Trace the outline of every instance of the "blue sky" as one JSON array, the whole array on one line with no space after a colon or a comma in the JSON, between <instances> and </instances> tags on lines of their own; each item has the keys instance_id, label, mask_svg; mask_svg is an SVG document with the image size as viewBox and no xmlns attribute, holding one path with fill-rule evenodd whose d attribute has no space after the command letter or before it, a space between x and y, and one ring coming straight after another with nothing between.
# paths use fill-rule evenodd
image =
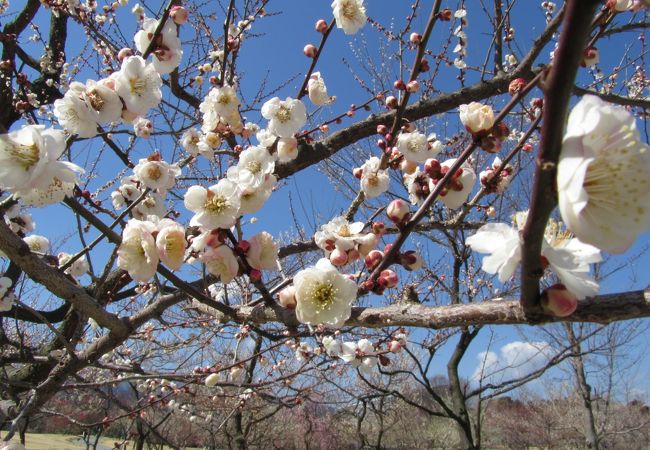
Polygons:
<instances>
[{"instance_id":1,"label":"blue sky","mask_svg":"<svg viewBox=\"0 0 650 450\"><path fill-rule=\"evenodd\" d=\"M243 74L240 84L245 100L250 100L265 78L270 90L296 77L275 94L280 97L295 96L310 61L301 53L305 44L319 45L320 35L313 30L317 19L331 20L330 1L284 0L270 3L268 17L256 21L252 30L257 36L249 38L243 45L238 64ZM363 79L374 89L378 88L363 69L366 63L379 68L389 83L398 77L395 61L387 57L397 47L369 24L360 33L351 38L337 29L332 33L316 69L323 74L331 94L337 95L338 101L317 113L316 118L323 119L344 112L350 103L360 104L368 100L369 94L357 85L355 74ZM287 212L292 203L296 219L309 233L346 209L349 203L334 188L323 174L313 168L290 178L259 213L253 215L260 221L245 228L251 234L264 229L275 235L281 232L295 232L293 216ZM644 234L626 255L612 257L605 267L605 273L620 267L602 283L601 292L605 293L647 287L648 275L644 269L650 262L646 252L650 234ZM489 348L503 358L502 347L525 338L540 340L534 327L493 327L494 335L485 329L472 345L461 366L461 372L469 378L477 367L477 355ZM511 50L519 57L528 49L532 38L544 27L545 22L538 3L517 2L512 11L512 25L516 31L516 41ZM468 2L469 37L467 64L478 66L483 64L486 50L490 43L485 15L478 3ZM387 27L394 23L399 27L409 12L410 2L396 2L392 0L366 0L369 15ZM36 232L55 239L60 229L71 226L64 207L53 206L32 212L39 227ZM621 63L622 48L632 47L631 55L637 47L636 34L630 33L619 39L602 40L599 45L604 72ZM433 131L444 137L457 132L461 126L456 114L452 113L427 122L426 133ZM459 87L458 70L443 65L433 86L441 92L451 92ZM170 153L171 144L165 137L137 141L134 159L145 156L156 148ZM441 52L449 33L446 24L437 24L428 47L435 53ZM108 154L98 180L90 185L95 189L119 169L118 161ZM69 54L75 54L85 42L76 23L70 27ZM128 39L136 31L136 21L128 11L134 2L119 16L126 30L124 34ZM98 151L95 143L77 145L74 152L84 157ZM413 31L422 31L429 13L425 7L413 23ZM440 369L434 368L433 373L442 372L452 346L447 346L439 355ZM648 333L637 338L635 348L644 353L648 350ZM94 76L92 65L83 67L79 74L80 81ZM361 144L361 155L377 154L377 150L370 145ZM71 239L62 247L71 251L80 248L77 239ZM594 77L583 68L578 77L588 83ZM188 27L181 27L181 40L193 38ZM360 111L353 119L344 121L343 126L371 114ZM407 49L404 54L408 69L415 53ZM470 71L467 76L468 85L479 80L479 75ZM222 23L223 13L218 8L217 19L211 22L215 27ZM253 111L246 114L249 120L258 121L260 115ZM650 386L645 378L639 380L639 388L647 390ZM650 364L645 358L639 366L650 370ZM540 61L546 62L550 46L542 54ZM446 6L456 10L456 2L448 2ZM631 263L630 256L645 253ZM456 38L451 38L450 49L456 45ZM374 105L372 113L384 111ZM624 68L621 76L629 74L629 68ZM185 219L190 217L179 205ZM52 223L56 223L56 230L48 229ZM308 105L308 111L314 112L313 105ZM358 166L364 162L359 157ZM154 122L155 127L164 125Z\"/></svg>"}]
</instances>

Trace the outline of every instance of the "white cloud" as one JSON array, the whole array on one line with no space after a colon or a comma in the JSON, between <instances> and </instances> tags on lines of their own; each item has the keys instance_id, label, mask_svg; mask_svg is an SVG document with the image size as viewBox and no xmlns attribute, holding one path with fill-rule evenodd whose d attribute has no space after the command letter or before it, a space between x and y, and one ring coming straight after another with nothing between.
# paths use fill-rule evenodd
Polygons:
<instances>
[{"instance_id":1,"label":"white cloud","mask_svg":"<svg viewBox=\"0 0 650 450\"><path fill-rule=\"evenodd\" d=\"M544 341L536 342L528 342L517 341L506 344L502 347L499 352L480 352L477 356L478 364L471 378L472 382L476 384L496 383L522 377L544 366L552 356L553 352L550 344Z\"/></svg>"}]
</instances>

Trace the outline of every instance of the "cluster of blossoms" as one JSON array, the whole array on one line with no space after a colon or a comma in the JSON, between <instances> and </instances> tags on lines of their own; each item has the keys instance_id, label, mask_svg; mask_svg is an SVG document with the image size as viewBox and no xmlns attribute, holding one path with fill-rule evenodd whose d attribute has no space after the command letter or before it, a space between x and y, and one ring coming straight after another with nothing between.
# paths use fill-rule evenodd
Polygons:
<instances>
[{"instance_id":1,"label":"cluster of blossoms","mask_svg":"<svg viewBox=\"0 0 650 450\"><path fill-rule=\"evenodd\" d=\"M514 174L514 169L509 165L502 167L502 162L500 158L496 157L491 165L479 174L480 183L485 190L490 193L503 193L510 183L511 179ZM499 172L495 179L495 177L498 170Z\"/></svg>"},{"instance_id":2,"label":"cluster of blossoms","mask_svg":"<svg viewBox=\"0 0 650 450\"><path fill-rule=\"evenodd\" d=\"M322 226L320 230L315 233L314 238L316 245L324 251L333 265L338 266L342 266L352 262L362 257L367 256L369 252L375 248L379 241L379 234L373 232L363 233L364 225L362 222L350 223L344 216L337 216L328 223Z\"/></svg>"},{"instance_id":3,"label":"cluster of blossoms","mask_svg":"<svg viewBox=\"0 0 650 450\"><path fill-rule=\"evenodd\" d=\"M458 42L452 52L459 54L454 60L454 66L461 70L467 67L465 60L467 53L467 35L464 29L468 26L467 15L467 11L464 9L459 9L454 13L454 17L460 20L460 24L454 31L454 35L458 38Z\"/></svg>"},{"instance_id":4,"label":"cluster of blossoms","mask_svg":"<svg viewBox=\"0 0 650 450\"><path fill-rule=\"evenodd\" d=\"M21 198L24 204L40 206L61 201L66 195L70 195L78 178L78 174L83 172L82 168L72 163L58 160L66 149L65 135L61 130L47 129L41 125L25 125L20 130L0 135L0 188L4 189Z\"/></svg>"},{"instance_id":5,"label":"cluster of blossoms","mask_svg":"<svg viewBox=\"0 0 650 450\"><path fill-rule=\"evenodd\" d=\"M322 345L327 355L334 358L339 358L352 366L365 376L369 376L378 363L387 366L390 362L387 356L385 356L386 351L382 352L367 339L361 339L356 342L348 342L340 341L332 336L326 336L322 338ZM393 353L398 353L407 343L406 335L402 330L393 336L387 346L387 351Z\"/></svg>"}]
</instances>

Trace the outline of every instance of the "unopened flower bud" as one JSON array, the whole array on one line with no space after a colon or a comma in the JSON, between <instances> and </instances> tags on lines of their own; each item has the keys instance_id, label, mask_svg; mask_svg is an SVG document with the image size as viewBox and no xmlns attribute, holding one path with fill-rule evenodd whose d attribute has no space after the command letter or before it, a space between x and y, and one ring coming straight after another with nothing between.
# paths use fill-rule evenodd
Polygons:
<instances>
[{"instance_id":1,"label":"unopened flower bud","mask_svg":"<svg viewBox=\"0 0 650 450\"><path fill-rule=\"evenodd\" d=\"M394 88L398 90L406 90L406 85L403 80L399 79L401 80L396 80L394 83Z\"/></svg>"},{"instance_id":2,"label":"unopened flower bud","mask_svg":"<svg viewBox=\"0 0 650 450\"><path fill-rule=\"evenodd\" d=\"M411 34L409 38L410 42L414 44L418 44L422 41L422 37L419 33L413 32Z\"/></svg>"},{"instance_id":3,"label":"unopened flower bud","mask_svg":"<svg viewBox=\"0 0 650 450\"><path fill-rule=\"evenodd\" d=\"M328 27L328 25L326 21L322 19L321 19L317 21L315 25L315 29L317 32L324 33L327 31Z\"/></svg>"},{"instance_id":4,"label":"unopened flower bud","mask_svg":"<svg viewBox=\"0 0 650 450\"><path fill-rule=\"evenodd\" d=\"M414 250L410 250L405 252L400 255L400 263L409 271L413 270L417 270L423 267L423 260L421 256Z\"/></svg>"},{"instance_id":5,"label":"unopened flower bud","mask_svg":"<svg viewBox=\"0 0 650 450\"><path fill-rule=\"evenodd\" d=\"M424 172L428 175L433 179L437 180L437 179L441 178L441 172L442 168L440 162L435 159L428 159L424 165Z\"/></svg>"},{"instance_id":6,"label":"unopened flower bud","mask_svg":"<svg viewBox=\"0 0 650 450\"><path fill-rule=\"evenodd\" d=\"M315 57L317 53L317 49L314 45L310 44L309 44L304 47L303 52L305 55L306 56L310 58L314 58Z\"/></svg>"},{"instance_id":7,"label":"unopened flower bud","mask_svg":"<svg viewBox=\"0 0 650 450\"><path fill-rule=\"evenodd\" d=\"M406 88L407 92L411 93L415 93L416 92L420 89L420 85L418 81L416 80L412 80L414 81L410 81L406 86Z\"/></svg>"},{"instance_id":8,"label":"unopened flower bud","mask_svg":"<svg viewBox=\"0 0 650 450\"><path fill-rule=\"evenodd\" d=\"M563 284L556 284L543 291L541 298L541 303L544 310L549 314L558 317L565 317L571 315L577 308L577 297L569 291L567 289Z\"/></svg>"},{"instance_id":9,"label":"unopened flower bud","mask_svg":"<svg viewBox=\"0 0 650 450\"><path fill-rule=\"evenodd\" d=\"M372 232L377 235L382 236L385 232L385 224L382 222L373 222L372 227Z\"/></svg>"},{"instance_id":10,"label":"unopened flower bud","mask_svg":"<svg viewBox=\"0 0 650 450\"><path fill-rule=\"evenodd\" d=\"M385 102L386 106L390 109L397 109L398 105L398 101L396 97L394 96L387 96Z\"/></svg>"},{"instance_id":11,"label":"unopened flower bud","mask_svg":"<svg viewBox=\"0 0 650 450\"><path fill-rule=\"evenodd\" d=\"M407 220L410 213L410 209L408 204L404 201L400 199L394 199L388 206L386 211L388 216L393 222L397 224L401 224Z\"/></svg>"},{"instance_id":12,"label":"unopened flower bud","mask_svg":"<svg viewBox=\"0 0 650 450\"><path fill-rule=\"evenodd\" d=\"M118 53L117 59L121 62L128 57L133 55L133 50L130 48L122 48Z\"/></svg>"},{"instance_id":13,"label":"unopened flower bud","mask_svg":"<svg viewBox=\"0 0 650 450\"><path fill-rule=\"evenodd\" d=\"M285 288L278 293L278 298L280 305L286 308L292 309L296 307L295 291L295 287L292 285Z\"/></svg>"},{"instance_id":14,"label":"unopened flower bud","mask_svg":"<svg viewBox=\"0 0 650 450\"><path fill-rule=\"evenodd\" d=\"M335 266L341 266L345 265L348 261L348 256L346 252L338 249L339 248L336 248L330 253L329 258L331 263Z\"/></svg>"},{"instance_id":15,"label":"unopened flower bud","mask_svg":"<svg viewBox=\"0 0 650 450\"><path fill-rule=\"evenodd\" d=\"M379 285L385 288L394 288L398 283L398 277L396 273L390 269L386 269L381 272L378 281Z\"/></svg>"},{"instance_id":16,"label":"unopened flower bud","mask_svg":"<svg viewBox=\"0 0 650 450\"><path fill-rule=\"evenodd\" d=\"M362 178L363 174L363 169L359 167L354 169L353 170L353 174L355 178L360 179Z\"/></svg>"},{"instance_id":17,"label":"unopened flower bud","mask_svg":"<svg viewBox=\"0 0 650 450\"><path fill-rule=\"evenodd\" d=\"M262 278L262 273L260 270L256 269L251 269L250 274L249 272L249 277L251 281L256 282L260 281Z\"/></svg>"},{"instance_id":18,"label":"unopened flower bud","mask_svg":"<svg viewBox=\"0 0 650 450\"><path fill-rule=\"evenodd\" d=\"M207 376L204 382L207 387L212 387L216 385L219 380L219 375L215 373L211 373L208 377Z\"/></svg>"},{"instance_id":19,"label":"unopened flower bud","mask_svg":"<svg viewBox=\"0 0 650 450\"><path fill-rule=\"evenodd\" d=\"M185 23L188 19L189 13L183 6L177 5L172 7L170 11L170 15L175 24L181 25Z\"/></svg>"},{"instance_id":20,"label":"unopened flower bud","mask_svg":"<svg viewBox=\"0 0 650 450\"><path fill-rule=\"evenodd\" d=\"M520 92L521 89L525 87L527 83L525 79L523 78L516 78L510 82L508 90L510 94L514 96L515 95Z\"/></svg>"},{"instance_id":21,"label":"unopened flower bud","mask_svg":"<svg viewBox=\"0 0 650 450\"><path fill-rule=\"evenodd\" d=\"M589 47L584 50L583 54L583 58L581 62L581 66L586 67L591 67L596 65L599 61L599 53L596 47Z\"/></svg>"},{"instance_id":22,"label":"unopened flower bud","mask_svg":"<svg viewBox=\"0 0 650 450\"><path fill-rule=\"evenodd\" d=\"M366 266L369 270L373 270L383 259L384 253L378 250L372 250L367 255L364 260Z\"/></svg>"},{"instance_id":23,"label":"unopened flower bud","mask_svg":"<svg viewBox=\"0 0 650 450\"><path fill-rule=\"evenodd\" d=\"M534 147L530 144L527 143L522 146L522 150L526 152L532 152L533 148Z\"/></svg>"},{"instance_id":24,"label":"unopened flower bud","mask_svg":"<svg viewBox=\"0 0 650 450\"><path fill-rule=\"evenodd\" d=\"M382 124L381 124L377 126L377 133L381 135L385 135L389 131L387 126Z\"/></svg>"},{"instance_id":25,"label":"unopened flower bud","mask_svg":"<svg viewBox=\"0 0 650 450\"><path fill-rule=\"evenodd\" d=\"M402 348L402 346L400 342L396 340L394 340L390 342L388 347L390 352L394 353L398 353Z\"/></svg>"},{"instance_id":26,"label":"unopened flower bud","mask_svg":"<svg viewBox=\"0 0 650 450\"><path fill-rule=\"evenodd\" d=\"M487 216L492 218L496 217L496 210L493 206L489 206L486 210L486 214Z\"/></svg>"}]
</instances>

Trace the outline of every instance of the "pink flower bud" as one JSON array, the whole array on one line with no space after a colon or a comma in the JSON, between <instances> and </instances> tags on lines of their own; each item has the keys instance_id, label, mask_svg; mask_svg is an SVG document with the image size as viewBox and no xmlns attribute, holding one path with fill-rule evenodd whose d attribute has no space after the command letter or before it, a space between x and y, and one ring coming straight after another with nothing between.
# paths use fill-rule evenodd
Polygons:
<instances>
[{"instance_id":1,"label":"pink flower bud","mask_svg":"<svg viewBox=\"0 0 650 450\"><path fill-rule=\"evenodd\" d=\"M583 54L583 58L581 62L581 66L586 67L591 67L595 65L599 62L599 53L596 47L589 47L584 50Z\"/></svg>"},{"instance_id":2,"label":"pink flower bud","mask_svg":"<svg viewBox=\"0 0 650 450\"><path fill-rule=\"evenodd\" d=\"M407 203L400 199L394 199L388 206L386 211L388 216L393 222L397 224L401 224L407 220L410 213L410 209Z\"/></svg>"},{"instance_id":3,"label":"pink flower bud","mask_svg":"<svg viewBox=\"0 0 650 450\"><path fill-rule=\"evenodd\" d=\"M547 289L542 293L541 302L543 309L549 314L558 317L565 317L571 315L577 308L577 297L565 288L564 284L555 284Z\"/></svg>"},{"instance_id":4,"label":"pink flower bud","mask_svg":"<svg viewBox=\"0 0 650 450\"><path fill-rule=\"evenodd\" d=\"M278 293L278 297L280 305L286 308L292 309L296 307L295 291L295 287L292 285L285 288Z\"/></svg>"},{"instance_id":5,"label":"pink flower bud","mask_svg":"<svg viewBox=\"0 0 650 450\"><path fill-rule=\"evenodd\" d=\"M424 168L424 172L430 177L435 180L441 179L441 172L442 168L440 162L435 159L428 159L425 163Z\"/></svg>"},{"instance_id":6,"label":"pink flower bud","mask_svg":"<svg viewBox=\"0 0 650 450\"><path fill-rule=\"evenodd\" d=\"M527 83L525 79L521 78L516 78L510 82L509 87L508 89L510 94L514 96L515 95L520 92L521 89L525 87Z\"/></svg>"},{"instance_id":7,"label":"pink flower bud","mask_svg":"<svg viewBox=\"0 0 650 450\"><path fill-rule=\"evenodd\" d=\"M260 270L256 269L251 269L251 270L249 274L249 279L250 277L251 281L256 282L260 281L262 278L262 273Z\"/></svg>"},{"instance_id":8,"label":"pink flower bud","mask_svg":"<svg viewBox=\"0 0 650 450\"><path fill-rule=\"evenodd\" d=\"M358 167L358 168L353 169L353 174L355 178L360 179L361 179L363 175L363 171L362 168Z\"/></svg>"},{"instance_id":9,"label":"pink flower bud","mask_svg":"<svg viewBox=\"0 0 650 450\"><path fill-rule=\"evenodd\" d=\"M402 349L402 346L400 342L396 340L394 340L390 342L388 347L390 352L397 353Z\"/></svg>"},{"instance_id":10,"label":"pink flower bud","mask_svg":"<svg viewBox=\"0 0 650 450\"><path fill-rule=\"evenodd\" d=\"M532 145L527 143L523 145L522 150L526 152L532 152L533 148L533 146Z\"/></svg>"},{"instance_id":11,"label":"pink flower bud","mask_svg":"<svg viewBox=\"0 0 650 450\"><path fill-rule=\"evenodd\" d=\"M412 93L416 92L420 89L420 85L418 81L416 80L412 80L414 81L410 81L406 86L406 88L407 92Z\"/></svg>"},{"instance_id":12,"label":"pink flower bud","mask_svg":"<svg viewBox=\"0 0 650 450\"><path fill-rule=\"evenodd\" d=\"M389 131L387 126L382 124L381 124L377 126L377 133L381 135L385 135Z\"/></svg>"},{"instance_id":13,"label":"pink flower bud","mask_svg":"<svg viewBox=\"0 0 650 450\"><path fill-rule=\"evenodd\" d=\"M387 96L385 102L386 106L390 109L397 109L398 105L398 101L396 97L394 96Z\"/></svg>"},{"instance_id":14,"label":"pink flower bud","mask_svg":"<svg viewBox=\"0 0 650 450\"><path fill-rule=\"evenodd\" d=\"M378 281L379 285L385 288L394 288L398 283L398 277L396 273L390 269L386 269L381 272Z\"/></svg>"},{"instance_id":15,"label":"pink flower bud","mask_svg":"<svg viewBox=\"0 0 650 450\"><path fill-rule=\"evenodd\" d=\"M394 88L398 90L404 90L406 89L406 85L403 80L399 79L401 80L396 80L394 83Z\"/></svg>"},{"instance_id":16,"label":"pink flower bud","mask_svg":"<svg viewBox=\"0 0 650 450\"><path fill-rule=\"evenodd\" d=\"M128 57L133 55L133 50L130 48L122 48L118 53L117 59L121 62Z\"/></svg>"},{"instance_id":17,"label":"pink flower bud","mask_svg":"<svg viewBox=\"0 0 650 450\"><path fill-rule=\"evenodd\" d=\"M439 17L441 21L450 21L453 16L453 12L450 9L446 8L439 12Z\"/></svg>"},{"instance_id":18,"label":"pink flower bud","mask_svg":"<svg viewBox=\"0 0 650 450\"><path fill-rule=\"evenodd\" d=\"M384 256L384 253L378 250L373 250L368 253L364 260L366 266L369 270L373 270L382 260Z\"/></svg>"},{"instance_id":19,"label":"pink flower bud","mask_svg":"<svg viewBox=\"0 0 650 450\"><path fill-rule=\"evenodd\" d=\"M360 258L361 254L358 250L354 249L352 249L347 252L348 260L348 262L352 262Z\"/></svg>"},{"instance_id":20,"label":"pink flower bud","mask_svg":"<svg viewBox=\"0 0 650 450\"><path fill-rule=\"evenodd\" d=\"M336 248L330 253L329 258L331 263L335 266L341 266L345 265L348 261L348 257L347 253Z\"/></svg>"},{"instance_id":21,"label":"pink flower bud","mask_svg":"<svg viewBox=\"0 0 650 450\"><path fill-rule=\"evenodd\" d=\"M177 5L172 7L170 11L170 15L172 19L177 25L181 25L185 23L188 19L190 13L182 6Z\"/></svg>"},{"instance_id":22,"label":"pink flower bud","mask_svg":"<svg viewBox=\"0 0 650 450\"><path fill-rule=\"evenodd\" d=\"M310 58L314 58L315 57L317 53L317 49L314 45L310 44L309 44L304 47L303 52L305 55L306 56Z\"/></svg>"},{"instance_id":23,"label":"pink flower bud","mask_svg":"<svg viewBox=\"0 0 650 450\"><path fill-rule=\"evenodd\" d=\"M240 240L237 244L236 250L237 250L245 254L248 252L251 246L251 244L246 240Z\"/></svg>"},{"instance_id":24,"label":"pink flower bud","mask_svg":"<svg viewBox=\"0 0 650 450\"><path fill-rule=\"evenodd\" d=\"M328 25L326 21L322 19L321 19L317 21L315 25L315 29L317 32L324 33L327 31L328 27Z\"/></svg>"},{"instance_id":25,"label":"pink flower bud","mask_svg":"<svg viewBox=\"0 0 650 450\"><path fill-rule=\"evenodd\" d=\"M411 43L415 44L419 44L422 40L422 36L418 33L412 32L409 38L409 39Z\"/></svg>"},{"instance_id":26,"label":"pink flower bud","mask_svg":"<svg viewBox=\"0 0 650 450\"><path fill-rule=\"evenodd\" d=\"M486 215L491 218L496 217L496 210L493 206L489 206L486 211Z\"/></svg>"}]
</instances>

